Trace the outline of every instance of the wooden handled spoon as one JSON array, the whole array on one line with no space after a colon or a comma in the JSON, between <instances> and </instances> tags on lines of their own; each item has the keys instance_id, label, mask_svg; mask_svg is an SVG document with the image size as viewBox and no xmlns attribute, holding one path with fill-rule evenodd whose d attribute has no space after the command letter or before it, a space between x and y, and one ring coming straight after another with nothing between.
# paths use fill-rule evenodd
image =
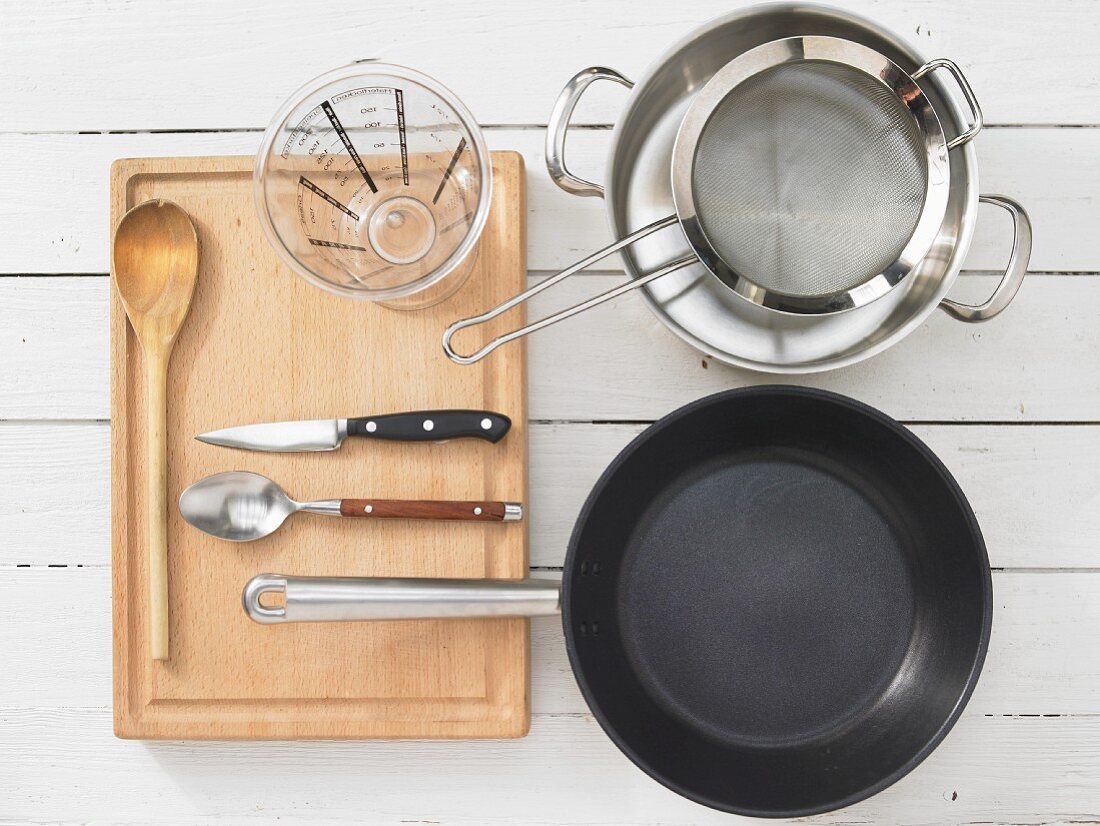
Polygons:
<instances>
[{"instance_id":1,"label":"wooden handled spoon","mask_svg":"<svg viewBox=\"0 0 1100 826\"><path fill-rule=\"evenodd\" d=\"M173 346L190 307L198 272L198 238L189 216L176 204L161 200L151 200L135 206L124 215L115 232L112 255L112 276L129 320L142 347L146 370L147 404L147 447L150 652L153 659L166 660L169 652L168 629L166 399L167 370Z\"/></svg>"},{"instance_id":2,"label":"wooden handled spoon","mask_svg":"<svg viewBox=\"0 0 1100 826\"><path fill-rule=\"evenodd\" d=\"M242 471L228 471L208 476L187 488L181 496L179 505L182 516L189 524L215 537L240 542L263 538L277 530L289 516L300 511L333 516L381 519L411 519L486 522L512 522L522 518L524 508L518 503L491 501L391 500L387 499L333 499L308 502L292 500L277 483L259 474Z\"/></svg>"}]
</instances>

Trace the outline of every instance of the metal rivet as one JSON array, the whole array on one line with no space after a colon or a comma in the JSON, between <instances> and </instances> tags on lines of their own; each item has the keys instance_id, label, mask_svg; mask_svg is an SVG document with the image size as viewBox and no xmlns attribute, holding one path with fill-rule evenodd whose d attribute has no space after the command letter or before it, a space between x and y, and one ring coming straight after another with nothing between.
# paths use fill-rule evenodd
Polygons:
<instances>
[{"instance_id":1,"label":"metal rivet","mask_svg":"<svg viewBox=\"0 0 1100 826\"><path fill-rule=\"evenodd\" d=\"M369 504L364 507L364 512L368 514L373 512L373 506Z\"/></svg>"},{"instance_id":2,"label":"metal rivet","mask_svg":"<svg viewBox=\"0 0 1100 826\"><path fill-rule=\"evenodd\" d=\"M489 418L485 418L481 420L481 428L484 430L490 430L492 426L492 422Z\"/></svg>"},{"instance_id":3,"label":"metal rivet","mask_svg":"<svg viewBox=\"0 0 1100 826\"><path fill-rule=\"evenodd\" d=\"M434 422L430 419L426 419L423 423L423 429L426 431L432 431L434 428Z\"/></svg>"},{"instance_id":4,"label":"metal rivet","mask_svg":"<svg viewBox=\"0 0 1100 826\"><path fill-rule=\"evenodd\" d=\"M481 515L482 513L482 508L480 507L475 507L472 512L476 515Z\"/></svg>"},{"instance_id":5,"label":"metal rivet","mask_svg":"<svg viewBox=\"0 0 1100 826\"><path fill-rule=\"evenodd\" d=\"M366 429L368 433L373 433L377 430L377 426L376 422L372 421L368 421L366 425Z\"/></svg>"}]
</instances>

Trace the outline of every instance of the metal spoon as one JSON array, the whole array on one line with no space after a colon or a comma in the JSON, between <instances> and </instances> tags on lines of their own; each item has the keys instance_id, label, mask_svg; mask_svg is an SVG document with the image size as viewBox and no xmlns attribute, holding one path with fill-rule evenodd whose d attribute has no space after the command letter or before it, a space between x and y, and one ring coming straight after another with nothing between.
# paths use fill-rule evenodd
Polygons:
<instances>
[{"instance_id":1,"label":"metal spoon","mask_svg":"<svg viewBox=\"0 0 1100 826\"><path fill-rule=\"evenodd\" d=\"M209 476L190 486L181 495L179 506L184 519L193 526L213 536L232 541L249 541L262 538L276 531L288 516L299 511L328 515L367 518L401 518L490 522L515 521L522 518L522 506L517 503L477 501L388 500L376 499L335 499L310 502L298 502L290 498L277 483L259 474L240 471L230 471Z\"/></svg>"},{"instance_id":2,"label":"metal spoon","mask_svg":"<svg viewBox=\"0 0 1100 826\"><path fill-rule=\"evenodd\" d=\"M168 659L168 612L166 430L167 369L174 343L190 308L198 273L198 241L195 228L186 212L174 203L152 199L134 207L123 216L115 231L112 252L112 279L144 354L145 369L147 430L147 478L150 652L153 659Z\"/></svg>"}]
</instances>

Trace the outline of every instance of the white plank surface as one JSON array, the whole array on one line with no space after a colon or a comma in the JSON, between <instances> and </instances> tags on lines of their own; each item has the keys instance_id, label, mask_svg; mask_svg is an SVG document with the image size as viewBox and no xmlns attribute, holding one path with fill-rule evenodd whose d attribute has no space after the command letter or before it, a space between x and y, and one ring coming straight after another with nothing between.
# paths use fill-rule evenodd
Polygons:
<instances>
[{"instance_id":1,"label":"white plank surface","mask_svg":"<svg viewBox=\"0 0 1100 826\"><path fill-rule=\"evenodd\" d=\"M643 775L613 746L590 716L536 717L526 740L455 743L139 743L113 739L108 709L1 709L0 748L6 756L4 820L9 823L40 823L46 810L52 822L197 825L262 823L479 824L498 823L656 826L660 824L746 824L753 822L710 811L676 796ZM1045 823L1094 823L1100 806L1100 791L1093 772L1100 755L1100 717L965 717L924 764L885 792L851 808L808 820L823 824L1036 823L1042 811Z\"/></svg>"},{"instance_id":2,"label":"white plank surface","mask_svg":"<svg viewBox=\"0 0 1100 826\"><path fill-rule=\"evenodd\" d=\"M529 264L536 279L609 241L602 203L557 191L545 175L541 127L563 82L584 65L607 64L635 77L673 41L713 15L747 5L744 0L506 2L502 0L355 5L325 0L307 6L287 0L133 3L110 0L7 1L0 15L0 358L0 814L0 824L141 824L370 823L693 824L738 822L680 799L632 768L585 711L554 619L532 622L532 736L512 743L142 743L117 741L111 735L107 295L108 164L122 156L251 153L277 103L309 76L349 60L371 56L407 63L443 78L487 125L491 146L521 150L529 168ZM1100 377L1100 2L1093 0L870 0L843 4L893 29L928 56L951 56L965 68L992 125L978 138L981 190L1019 198L1032 215L1037 245L1018 304L996 321L972 328L936 314L905 342L863 365L800 382L854 395L911 424L959 478L982 524L995 572L995 625L983 677L961 722L929 760L893 788L855 807L811 820L822 824L1100 823ZM682 345L629 295L602 310L537 335L530 346L532 564L546 577L560 564L574 517L601 468L648 422L705 393L773 379L726 368ZM1008 237L1004 219L992 210L982 213L967 269L991 272L1003 265ZM602 180L611 131L580 128L569 139L570 165ZM594 88L577 112L581 124L613 124L625 96L621 88ZM578 280L532 308L542 313L614 282L610 272ZM953 292L974 299L989 292L992 276L968 273Z\"/></svg>"},{"instance_id":3,"label":"white plank surface","mask_svg":"<svg viewBox=\"0 0 1100 826\"><path fill-rule=\"evenodd\" d=\"M937 312L902 343L859 365L820 375L786 380L852 395L906 421L1100 421L1100 379L1096 368L1100 345L1100 328L1084 309L1100 303L1100 276L1033 276L1003 316L981 325L966 325ZM728 368L681 343L657 321L637 295L630 294L530 337L529 414L534 420L652 420L699 396L736 386L776 382L777 377ZM5 364L5 380L0 387L0 419L104 419L108 417L107 277L0 278L0 363ZM573 279L539 296L532 304L532 317L609 287L623 276L604 275ZM997 281L994 276L965 276L951 294L972 301L988 295Z\"/></svg>"},{"instance_id":4,"label":"white plank surface","mask_svg":"<svg viewBox=\"0 0 1100 826\"><path fill-rule=\"evenodd\" d=\"M252 154L260 142L259 132L112 135L0 134L0 218L6 231L0 236L0 274L108 272L109 231L107 210L110 162L119 157L229 154ZM977 138L980 191L1010 195L1026 206L1035 227L1035 248L1030 267L1034 271L1100 271L1100 240L1094 230L1100 222L1100 129L992 128ZM545 168L543 129L492 128L486 132L491 147L521 151L527 164L529 247L529 267L533 270L560 269L611 241L602 200L568 195L551 183ZM984 207L979 213L976 236L965 264L968 269L1000 270L1006 262L1011 236L1007 219L996 208ZM567 155L571 167L594 180L604 180L611 135L607 130L580 130L570 136ZM28 174L28 158L34 158L35 174Z\"/></svg>"},{"instance_id":5,"label":"white plank surface","mask_svg":"<svg viewBox=\"0 0 1100 826\"><path fill-rule=\"evenodd\" d=\"M992 566L1002 568L1100 568L1100 487L1095 482L1100 460L1100 426L997 426L915 425L911 428L939 455L967 493L984 532ZM109 424L88 422L39 424L0 422L0 537L0 565L110 565L109 504L102 492L109 484ZM530 560L535 567L561 567L572 527L589 490L609 462L645 425L533 423L530 430L530 487L537 495L528 510L531 537ZM348 491L290 491L300 498L318 498ZM1062 491L1059 497L1048 496L1055 489Z\"/></svg>"},{"instance_id":6,"label":"white plank surface","mask_svg":"<svg viewBox=\"0 0 1100 826\"><path fill-rule=\"evenodd\" d=\"M1100 587L1100 572L994 572L995 618L987 663L967 712L970 716L1037 714L1100 714L1100 694L1094 689L1100 679ZM36 707L110 707L111 667L110 571L106 567L0 568L0 599L5 607L7 640L5 676L0 678L0 717L4 707L19 707L32 699ZM581 715L588 711L574 681L566 656L560 624L555 618L532 620L532 712L541 716ZM42 651L68 651L68 657L43 658ZM539 571L534 576L555 578L554 573ZM0 772L0 800L6 792ZM1090 656L1076 655L1093 648Z\"/></svg>"},{"instance_id":7,"label":"white plank surface","mask_svg":"<svg viewBox=\"0 0 1100 826\"><path fill-rule=\"evenodd\" d=\"M263 127L286 96L315 74L357 59L377 58L418 67L448 83L483 123L544 124L558 90L578 69L607 64L635 78L674 42L711 18L750 5L746 0L689 0L641 5L630 0L511 3L506 0L454 3L431 0L402 3L375 3L359 9L334 0L301 5L290 0L256 0L103 4L86 0L56 0L47 16L39 3L13 3L6 6L0 60L0 105L5 113L5 128L12 131ZM844 4L904 38L927 57L951 57L964 68L992 123L1096 123L1100 114L1100 85L1098 81L1100 18L1090 0L971 0L952 4L935 0L881 0ZM606 92L583 113L585 121L613 122L623 96Z\"/></svg>"}]
</instances>

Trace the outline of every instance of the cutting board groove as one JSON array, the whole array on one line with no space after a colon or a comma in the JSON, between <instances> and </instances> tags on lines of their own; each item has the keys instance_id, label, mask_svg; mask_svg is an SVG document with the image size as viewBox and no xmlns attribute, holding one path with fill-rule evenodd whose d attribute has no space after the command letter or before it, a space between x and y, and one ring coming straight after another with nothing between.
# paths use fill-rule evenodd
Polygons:
<instances>
[{"instance_id":1,"label":"cutting board groove","mask_svg":"<svg viewBox=\"0 0 1100 826\"><path fill-rule=\"evenodd\" d=\"M527 495L526 358L522 342L501 349L476 366L456 366L446 359L439 342L447 322L483 311L523 288L526 272L524 163L516 152L493 152L493 204L474 270L458 294L433 308L408 313L329 295L301 280L277 260L253 213L250 157L120 159L112 167L112 229L127 209L151 197L176 201L192 216L200 238L200 273L192 310L176 345L168 380L170 658L161 664L147 658L144 522L144 398L141 352L114 289L111 296L112 524L115 731L119 737L180 739L291 738L447 738L523 736L529 725L528 628L524 619L316 624L256 625L246 618L240 606L241 588L252 575L266 571L302 575L520 578L527 570L527 523L481 524L342 519L302 514L265 539L240 545L212 539L184 523L175 505L184 487L209 473L238 469L268 474L298 499L357 497L523 501ZM334 453L278 454L235 451L196 442L194 434L234 424L271 420L359 416L428 408L489 408L511 417L512 431L497 445L475 440L411 444L352 439ZM523 320L515 310L486 328L492 336Z\"/></svg>"}]
</instances>

